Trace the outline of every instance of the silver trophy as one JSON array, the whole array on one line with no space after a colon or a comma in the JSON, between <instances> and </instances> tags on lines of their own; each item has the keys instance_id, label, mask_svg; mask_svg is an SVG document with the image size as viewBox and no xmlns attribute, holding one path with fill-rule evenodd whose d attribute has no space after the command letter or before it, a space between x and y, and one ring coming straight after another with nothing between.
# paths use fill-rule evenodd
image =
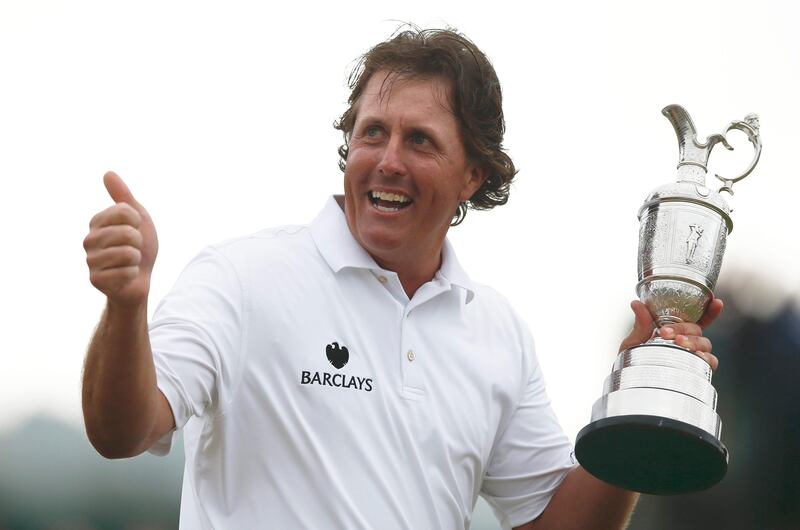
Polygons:
<instances>
[{"instance_id":1,"label":"silver trophy","mask_svg":"<svg viewBox=\"0 0 800 530\"><path fill-rule=\"evenodd\" d=\"M721 421L716 412L717 393L711 384L712 371L709 365L696 355L668 340L661 339L657 331L647 343L624 350L618 356L604 385L603 396L593 405L591 422L577 436L576 455L582 466L601 480L629 490L657 494L675 494L701 490L716 484L727 472L728 452L721 440ZM732 185L750 174L758 162L761 151L758 117L752 113L743 120L730 123L723 133L709 136L703 144L698 140L695 127L687 111L678 105L669 105L662 112L672 124L678 136L680 155L675 182L660 187L649 194L639 212L640 225L637 294L650 311L658 326L681 322L698 322L712 299L728 236L732 230L731 210L720 193L733 194ZM717 192L705 186L708 159L713 147L719 143L731 150L725 136L732 128L745 132L755 149L755 156L744 173L734 178L715 176L724 183Z\"/></svg>"}]
</instances>

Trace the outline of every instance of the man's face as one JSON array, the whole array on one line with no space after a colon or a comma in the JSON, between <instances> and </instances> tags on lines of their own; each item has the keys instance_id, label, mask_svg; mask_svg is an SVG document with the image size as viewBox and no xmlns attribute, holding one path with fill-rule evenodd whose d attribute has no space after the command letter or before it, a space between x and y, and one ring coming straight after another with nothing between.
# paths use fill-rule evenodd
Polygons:
<instances>
[{"instance_id":1,"label":"man's face","mask_svg":"<svg viewBox=\"0 0 800 530\"><path fill-rule=\"evenodd\" d=\"M470 198L484 182L484 172L473 166L467 159L457 120L450 110L449 84L443 78L411 79L399 77L379 71L372 76L357 103L357 112L350 143L344 180L346 216L349 228L358 242L383 266L407 263L413 259L425 263L438 262L442 243L459 203Z\"/></svg>"}]
</instances>

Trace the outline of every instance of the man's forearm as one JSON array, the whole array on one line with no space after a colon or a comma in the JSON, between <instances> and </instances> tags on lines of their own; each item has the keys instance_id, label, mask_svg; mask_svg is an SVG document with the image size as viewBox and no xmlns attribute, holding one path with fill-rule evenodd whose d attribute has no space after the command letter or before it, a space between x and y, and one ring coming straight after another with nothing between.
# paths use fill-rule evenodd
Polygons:
<instances>
[{"instance_id":1,"label":"man's forearm","mask_svg":"<svg viewBox=\"0 0 800 530\"><path fill-rule=\"evenodd\" d=\"M532 523L517 528L521 530L620 530L626 528L640 494L620 489L598 480L578 465L568 475L559 487L542 515Z\"/></svg>"},{"instance_id":2,"label":"man's forearm","mask_svg":"<svg viewBox=\"0 0 800 530\"><path fill-rule=\"evenodd\" d=\"M82 396L83 413L88 437L95 448L106 458L119 458L133 456L147 449L145 444L153 429L156 418L158 394L155 372L147 327L147 303L132 307L123 307L109 304L103 314L89 347L84 368Z\"/></svg>"}]
</instances>

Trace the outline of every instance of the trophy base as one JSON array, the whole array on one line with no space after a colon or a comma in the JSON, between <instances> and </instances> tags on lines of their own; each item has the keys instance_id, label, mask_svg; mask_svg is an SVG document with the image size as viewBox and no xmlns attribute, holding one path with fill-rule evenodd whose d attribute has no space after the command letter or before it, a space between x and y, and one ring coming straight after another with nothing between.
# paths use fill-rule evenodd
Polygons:
<instances>
[{"instance_id":1,"label":"trophy base","mask_svg":"<svg viewBox=\"0 0 800 530\"><path fill-rule=\"evenodd\" d=\"M657 416L641 415L626 415L600 419L587 425L578 434L575 449L577 459L586 470L602 481L632 491L651 494L665 495L694 492L708 488L720 481L726 473L728 465L728 450L718 439L705 430L681 421Z\"/></svg>"},{"instance_id":2,"label":"trophy base","mask_svg":"<svg viewBox=\"0 0 800 530\"><path fill-rule=\"evenodd\" d=\"M721 442L721 421L716 411L717 394L710 382L712 375L709 365L689 351L670 343L652 341L625 350L618 355L611 373L604 382L604 395L593 404L591 423L578 434L576 445L576 457L583 467L593 475L606 482L629 490L654 494L674 494L698 491L716 484L727 473L728 451Z\"/></svg>"}]
</instances>

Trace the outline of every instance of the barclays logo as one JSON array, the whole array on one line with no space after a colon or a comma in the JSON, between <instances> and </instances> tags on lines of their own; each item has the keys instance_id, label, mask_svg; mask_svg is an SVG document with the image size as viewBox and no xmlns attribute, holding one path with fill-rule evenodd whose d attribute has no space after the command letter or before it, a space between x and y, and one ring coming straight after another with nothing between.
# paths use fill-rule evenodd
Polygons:
<instances>
[{"instance_id":1,"label":"barclays logo","mask_svg":"<svg viewBox=\"0 0 800 530\"><path fill-rule=\"evenodd\" d=\"M373 378L368 378L348 375L341 373L336 373L332 374L327 372L311 371L303 370L301 373L300 384L305 385L314 385L327 386L365 391L370 393L373 388ZM326 345L325 351L328 362L338 370L344 367L349 362L349 351L347 347L336 342Z\"/></svg>"}]
</instances>

